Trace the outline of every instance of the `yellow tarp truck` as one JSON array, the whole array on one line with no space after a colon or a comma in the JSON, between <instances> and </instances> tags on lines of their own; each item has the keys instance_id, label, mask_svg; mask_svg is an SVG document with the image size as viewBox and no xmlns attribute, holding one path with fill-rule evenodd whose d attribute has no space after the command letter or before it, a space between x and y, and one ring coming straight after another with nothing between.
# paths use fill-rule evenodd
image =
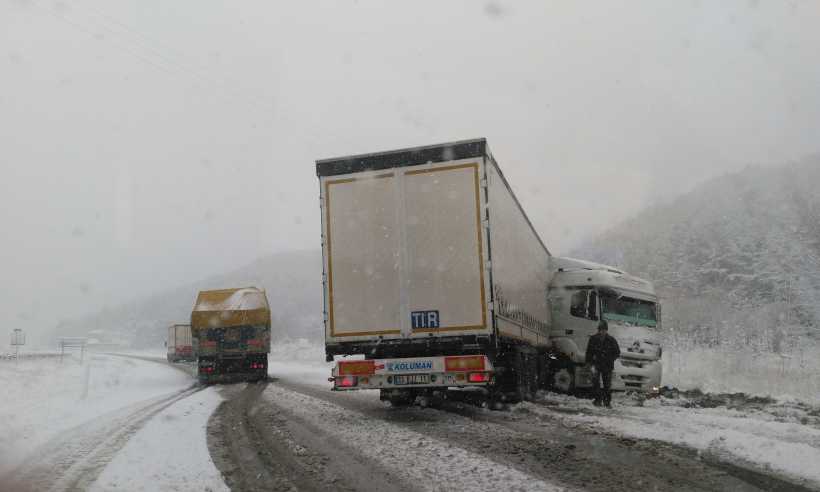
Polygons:
<instances>
[{"instance_id":1,"label":"yellow tarp truck","mask_svg":"<svg viewBox=\"0 0 820 492\"><path fill-rule=\"evenodd\" d=\"M194 351L197 355L197 370L200 381L204 383L233 380L245 380L249 381L262 380L267 377L267 355L270 351L270 333L271 321L269 304L264 290L253 287L200 291L191 315L191 330L193 339Z\"/></svg>"}]
</instances>

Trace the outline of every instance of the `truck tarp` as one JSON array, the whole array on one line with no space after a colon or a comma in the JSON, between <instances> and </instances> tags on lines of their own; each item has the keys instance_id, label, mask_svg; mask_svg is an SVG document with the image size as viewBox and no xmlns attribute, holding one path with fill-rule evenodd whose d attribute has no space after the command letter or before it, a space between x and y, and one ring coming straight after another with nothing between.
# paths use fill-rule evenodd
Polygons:
<instances>
[{"instance_id":1,"label":"truck tarp","mask_svg":"<svg viewBox=\"0 0 820 492\"><path fill-rule=\"evenodd\" d=\"M199 292L194 308L191 314L191 328L195 331L200 329L229 327L234 326L259 325L270 327L270 308L264 291L253 287L203 291Z\"/></svg>"}]
</instances>

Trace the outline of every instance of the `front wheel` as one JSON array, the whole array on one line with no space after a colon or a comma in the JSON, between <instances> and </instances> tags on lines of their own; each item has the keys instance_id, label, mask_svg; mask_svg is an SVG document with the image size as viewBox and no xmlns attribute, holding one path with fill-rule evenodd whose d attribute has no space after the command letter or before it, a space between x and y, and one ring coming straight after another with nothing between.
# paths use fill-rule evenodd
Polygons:
<instances>
[{"instance_id":1,"label":"front wheel","mask_svg":"<svg viewBox=\"0 0 820 492\"><path fill-rule=\"evenodd\" d=\"M567 367L563 367L557 370L553 375L552 385L554 389L566 393L572 393L575 389L575 371L573 366L569 366Z\"/></svg>"}]
</instances>

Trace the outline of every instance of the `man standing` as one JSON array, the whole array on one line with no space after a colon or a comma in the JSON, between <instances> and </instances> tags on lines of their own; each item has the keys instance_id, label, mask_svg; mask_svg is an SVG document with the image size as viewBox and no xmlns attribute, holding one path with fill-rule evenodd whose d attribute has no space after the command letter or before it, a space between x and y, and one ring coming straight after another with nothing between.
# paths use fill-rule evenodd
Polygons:
<instances>
[{"instance_id":1,"label":"man standing","mask_svg":"<svg viewBox=\"0 0 820 492\"><path fill-rule=\"evenodd\" d=\"M594 406L604 405L611 409L611 380L614 367L614 362L620 355L620 348L614 337L608 335L608 323L602 319L598 325L598 331L596 335L591 336L587 346L586 355L586 363L592 366L593 386L595 395ZM603 388L600 387L603 382Z\"/></svg>"}]
</instances>

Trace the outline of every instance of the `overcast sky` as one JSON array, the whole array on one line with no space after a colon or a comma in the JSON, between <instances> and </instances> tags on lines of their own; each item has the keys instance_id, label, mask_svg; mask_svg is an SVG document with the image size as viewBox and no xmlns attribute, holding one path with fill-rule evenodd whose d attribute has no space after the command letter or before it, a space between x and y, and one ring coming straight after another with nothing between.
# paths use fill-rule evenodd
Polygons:
<instances>
[{"instance_id":1,"label":"overcast sky","mask_svg":"<svg viewBox=\"0 0 820 492\"><path fill-rule=\"evenodd\" d=\"M687 190L704 179L752 164L780 164L820 151L820 2L478 2L343 2L80 0L0 0L0 276L0 323L8 329L53 326L58 320L236 268L264 255L287 249L319 248L320 231L314 159L485 136L527 212L553 253L560 253L643 209Z\"/></svg>"}]
</instances>

